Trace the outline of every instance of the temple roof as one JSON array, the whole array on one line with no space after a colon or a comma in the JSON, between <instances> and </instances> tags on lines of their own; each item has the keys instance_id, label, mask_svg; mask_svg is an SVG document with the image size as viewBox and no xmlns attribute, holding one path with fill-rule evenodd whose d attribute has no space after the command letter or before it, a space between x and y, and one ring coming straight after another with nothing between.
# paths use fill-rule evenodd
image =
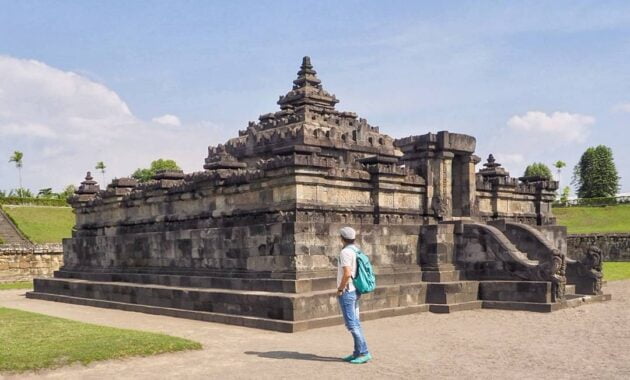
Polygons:
<instances>
[{"instance_id":1,"label":"temple roof","mask_svg":"<svg viewBox=\"0 0 630 380\"><path fill-rule=\"evenodd\" d=\"M304 105L318 106L330 110L334 109L335 104L339 102L334 95L330 94L324 90L321 84L321 80L317 78L316 73L311 63L310 57L305 56L302 61L297 79L293 81L293 88L285 95L280 97L277 103L280 105L281 109L295 108Z\"/></svg>"}]
</instances>

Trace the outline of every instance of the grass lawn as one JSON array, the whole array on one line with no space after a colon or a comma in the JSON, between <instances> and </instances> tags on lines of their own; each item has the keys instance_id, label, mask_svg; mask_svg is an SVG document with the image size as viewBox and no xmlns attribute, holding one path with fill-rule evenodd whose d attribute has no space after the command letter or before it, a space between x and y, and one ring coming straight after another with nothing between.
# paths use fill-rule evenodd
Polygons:
<instances>
[{"instance_id":1,"label":"grass lawn","mask_svg":"<svg viewBox=\"0 0 630 380\"><path fill-rule=\"evenodd\" d=\"M20 372L61 366L76 362L86 364L94 361L136 356L146 356L155 354L201 348L202 344L184 339L161 334L114 328L89 324L28 312L6 308L0 308L0 368L0 372Z\"/></svg>"},{"instance_id":2,"label":"grass lawn","mask_svg":"<svg viewBox=\"0 0 630 380\"><path fill-rule=\"evenodd\" d=\"M622 280L630 279L630 262L604 262L603 269L604 279L609 281Z\"/></svg>"},{"instance_id":3,"label":"grass lawn","mask_svg":"<svg viewBox=\"0 0 630 380\"><path fill-rule=\"evenodd\" d=\"M63 238L70 237L72 229L75 223L75 218L71 208L67 207L26 206L21 206L3 205L3 210L7 213L22 232L34 243L60 243Z\"/></svg>"},{"instance_id":4,"label":"grass lawn","mask_svg":"<svg viewBox=\"0 0 630 380\"><path fill-rule=\"evenodd\" d=\"M599 233L630 233L630 205L616 205L618 206L598 207L577 207L553 208L553 214L558 218L558 224L567 226L569 233L576 234Z\"/></svg>"},{"instance_id":5,"label":"grass lawn","mask_svg":"<svg viewBox=\"0 0 630 380\"><path fill-rule=\"evenodd\" d=\"M24 289L32 289L33 287L33 281L18 281L20 282L0 283L0 290Z\"/></svg>"}]
</instances>

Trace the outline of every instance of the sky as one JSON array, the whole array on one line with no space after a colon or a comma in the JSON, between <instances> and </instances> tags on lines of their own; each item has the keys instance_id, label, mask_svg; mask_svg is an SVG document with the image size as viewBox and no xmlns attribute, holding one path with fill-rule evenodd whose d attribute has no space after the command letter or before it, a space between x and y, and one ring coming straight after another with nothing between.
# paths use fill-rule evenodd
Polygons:
<instances>
[{"instance_id":1,"label":"sky","mask_svg":"<svg viewBox=\"0 0 630 380\"><path fill-rule=\"evenodd\" d=\"M94 175L99 182L125 176L159 158L175 159L186 172L201 171L208 147L234 137L261 114L278 110L276 100L290 89L303 56L309 55L326 90L337 95L339 110L353 111L395 138L445 130L477 137L477 154L484 159L491 153L517 178L529 163L542 162L551 167L558 159L567 162L559 177L562 186L570 185L572 169L586 148L602 144L612 148L621 183L621 192L630 192L630 2L624 1L447 1L441 2L407 1L106 1L0 1L0 191L18 187L18 170L7 160L16 149L24 153L23 186L35 190L51 187L57 192L69 184L78 184L99 160L107 165L106 173Z\"/></svg>"}]
</instances>

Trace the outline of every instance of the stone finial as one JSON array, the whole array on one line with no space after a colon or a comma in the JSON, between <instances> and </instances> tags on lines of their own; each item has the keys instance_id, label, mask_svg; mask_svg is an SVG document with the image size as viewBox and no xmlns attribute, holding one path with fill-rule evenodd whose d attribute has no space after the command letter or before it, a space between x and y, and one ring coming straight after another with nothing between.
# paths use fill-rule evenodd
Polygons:
<instances>
[{"instance_id":1,"label":"stone finial","mask_svg":"<svg viewBox=\"0 0 630 380\"><path fill-rule=\"evenodd\" d=\"M500 163L497 162L492 153L488 157L487 162L483 164L484 168L479 171L482 176L487 178L498 177L509 177L509 172L502 167Z\"/></svg>"},{"instance_id":2,"label":"stone finial","mask_svg":"<svg viewBox=\"0 0 630 380\"><path fill-rule=\"evenodd\" d=\"M316 76L317 72L313 68L310 57L303 57L300 69L297 73L298 77L293 82L293 86L292 90L278 100L278 104L284 109L291 107L298 107L304 105L311 105L327 109L332 110L338 101L335 96L330 94L323 89L321 82Z\"/></svg>"},{"instance_id":3,"label":"stone finial","mask_svg":"<svg viewBox=\"0 0 630 380\"><path fill-rule=\"evenodd\" d=\"M304 56L302 62L301 68L304 69L312 69L311 61L309 56Z\"/></svg>"},{"instance_id":4,"label":"stone finial","mask_svg":"<svg viewBox=\"0 0 630 380\"><path fill-rule=\"evenodd\" d=\"M488 159L487 157L487 162L483 164L483 166L490 169L498 167L502 166L501 165L500 163L497 163L493 155L494 154L489 154Z\"/></svg>"},{"instance_id":5,"label":"stone finial","mask_svg":"<svg viewBox=\"0 0 630 380\"><path fill-rule=\"evenodd\" d=\"M91 172L88 171L86 174L85 180L81 182L79 188L75 191L75 195L68 198L68 201L72 206L84 204L91 200L93 200L100 191L100 188L96 181L92 178Z\"/></svg>"},{"instance_id":6,"label":"stone finial","mask_svg":"<svg viewBox=\"0 0 630 380\"><path fill-rule=\"evenodd\" d=\"M83 194L95 194L99 192L100 188L96 181L93 178L90 171L88 171L84 180L79 187L75 192L75 193L80 195Z\"/></svg>"}]
</instances>

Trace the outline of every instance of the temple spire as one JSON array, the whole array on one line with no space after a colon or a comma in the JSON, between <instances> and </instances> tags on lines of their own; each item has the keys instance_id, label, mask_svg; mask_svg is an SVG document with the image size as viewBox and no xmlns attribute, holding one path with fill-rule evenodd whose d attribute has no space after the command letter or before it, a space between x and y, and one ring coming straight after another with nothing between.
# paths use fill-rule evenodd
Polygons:
<instances>
[{"instance_id":1,"label":"temple spire","mask_svg":"<svg viewBox=\"0 0 630 380\"><path fill-rule=\"evenodd\" d=\"M278 103L282 109L293 108L308 105L319 107L329 110L333 110L335 105L338 101L334 95L330 94L323 89L321 82L317 77L309 56L303 57L300 69L297 73L298 77L293 82L293 88L285 95L280 97Z\"/></svg>"},{"instance_id":2,"label":"temple spire","mask_svg":"<svg viewBox=\"0 0 630 380\"><path fill-rule=\"evenodd\" d=\"M312 86L317 88L321 88L321 82L316 76L317 72L314 70L309 56L303 57L302 64L297 74L298 78L293 81L294 85L293 90L307 86Z\"/></svg>"}]
</instances>

